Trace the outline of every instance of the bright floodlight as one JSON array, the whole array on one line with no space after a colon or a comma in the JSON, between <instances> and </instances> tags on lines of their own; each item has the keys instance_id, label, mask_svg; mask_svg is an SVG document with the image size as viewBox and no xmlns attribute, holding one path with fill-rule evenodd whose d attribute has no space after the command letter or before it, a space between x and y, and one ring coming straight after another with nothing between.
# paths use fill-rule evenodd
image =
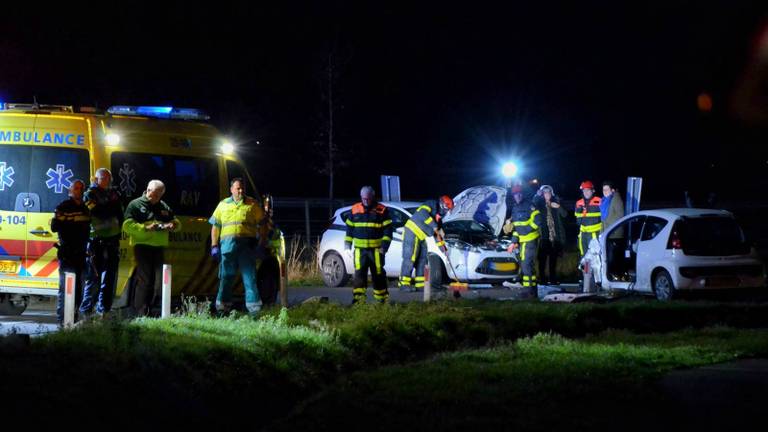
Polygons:
<instances>
[{"instance_id":1,"label":"bright floodlight","mask_svg":"<svg viewBox=\"0 0 768 432\"><path fill-rule=\"evenodd\" d=\"M518 170L518 168L516 164L512 162L506 162L502 167L502 173L504 177L509 178L513 177L517 174Z\"/></svg>"},{"instance_id":2,"label":"bright floodlight","mask_svg":"<svg viewBox=\"0 0 768 432\"><path fill-rule=\"evenodd\" d=\"M121 136L115 133L109 133L107 134L106 134L105 138L107 145L111 146L115 146L119 145Z\"/></svg>"},{"instance_id":3,"label":"bright floodlight","mask_svg":"<svg viewBox=\"0 0 768 432\"><path fill-rule=\"evenodd\" d=\"M223 153L226 155L229 155L233 154L235 149L233 144L232 143L228 141L224 141L221 148Z\"/></svg>"}]
</instances>

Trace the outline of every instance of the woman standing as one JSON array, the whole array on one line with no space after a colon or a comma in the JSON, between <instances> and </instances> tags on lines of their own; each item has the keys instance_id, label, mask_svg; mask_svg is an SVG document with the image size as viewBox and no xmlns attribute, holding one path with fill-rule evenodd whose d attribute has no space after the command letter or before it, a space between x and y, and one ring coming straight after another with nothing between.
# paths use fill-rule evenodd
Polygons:
<instances>
[{"instance_id":1,"label":"woman standing","mask_svg":"<svg viewBox=\"0 0 768 432\"><path fill-rule=\"evenodd\" d=\"M552 186L544 185L540 187L534 200L534 204L542 214L544 222L540 228L541 230L540 245L538 256L539 264L539 276L540 284L555 285L559 285L556 268L558 258L562 256L565 242L565 237L564 220L567 216L567 211L561 206L559 198L555 196ZM547 278L545 271L548 263L549 273Z\"/></svg>"}]
</instances>

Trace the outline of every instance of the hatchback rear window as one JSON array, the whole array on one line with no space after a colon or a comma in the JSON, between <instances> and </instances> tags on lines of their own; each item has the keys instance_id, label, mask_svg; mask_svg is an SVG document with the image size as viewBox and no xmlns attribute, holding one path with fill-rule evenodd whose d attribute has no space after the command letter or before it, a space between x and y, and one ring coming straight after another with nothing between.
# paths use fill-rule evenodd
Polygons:
<instances>
[{"instance_id":1,"label":"hatchback rear window","mask_svg":"<svg viewBox=\"0 0 768 432\"><path fill-rule=\"evenodd\" d=\"M750 248L742 230L734 218L727 217L698 217L683 219L676 224L681 239L683 250L686 255L707 256L742 255L749 253Z\"/></svg>"}]
</instances>

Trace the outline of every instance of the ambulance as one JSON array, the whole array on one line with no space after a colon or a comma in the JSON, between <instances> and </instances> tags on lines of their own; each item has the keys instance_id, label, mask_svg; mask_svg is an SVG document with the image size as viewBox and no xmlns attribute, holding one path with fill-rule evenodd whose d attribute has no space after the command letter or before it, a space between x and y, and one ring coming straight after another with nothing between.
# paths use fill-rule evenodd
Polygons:
<instances>
[{"instance_id":1,"label":"ambulance","mask_svg":"<svg viewBox=\"0 0 768 432\"><path fill-rule=\"evenodd\" d=\"M172 267L172 292L174 296L214 296L217 288L217 265L209 258L210 226L207 221L219 201L229 195L229 180L240 176L249 184L248 195L259 197L249 172L235 153L234 145L212 125L206 122L209 117L200 110L157 106L115 106L102 113L89 108L75 109L70 106L0 103L0 315L22 314L32 296L57 296L59 269L55 245L58 237L51 232L50 223L55 207L68 197L68 189L76 178L89 184L96 169L107 166L113 174L113 184L121 193L125 205L142 194L150 180L159 179L166 184L165 200L182 222L182 230L170 234L170 244L165 253L165 259ZM120 263L116 287L115 309L127 305L134 258L124 233L120 247Z\"/></svg>"}]
</instances>

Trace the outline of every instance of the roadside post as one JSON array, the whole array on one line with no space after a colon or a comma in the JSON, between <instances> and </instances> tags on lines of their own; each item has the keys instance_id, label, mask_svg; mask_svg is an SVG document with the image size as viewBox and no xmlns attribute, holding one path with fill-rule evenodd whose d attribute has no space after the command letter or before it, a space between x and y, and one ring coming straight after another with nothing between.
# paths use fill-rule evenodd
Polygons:
<instances>
[{"instance_id":1,"label":"roadside post","mask_svg":"<svg viewBox=\"0 0 768 432\"><path fill-rule=\"evenodd\" d=\"M643 180L642 177L628 177L627 182L625 213L627 215L634 213L640 210L640 204Z\"/></svg>"},{"instance_id":2,"label":"roadside post","mask_svg":"<svg viewBox=\"0 0 768 432\"><path fill-rule=\"evenodd\" d=\"M430 278L429 265L425 263L424 272L424 277L425 279L423 293L423 302L427 302L431 301L431 283Z\"/></svg>"},{"instance_id":3,"label":"roadside post","mask_svg":"<svg viewBox=\"0 0 768 432\"><path fill-rule=\"evenodd\" d=\"M65 272L65 286L64 307L63 326L66 328L72 327L74 324L75 293L75 273L69 272Z\"/></svg>"},{"instance_id":4,"label":"roadside post","mask_svg":"<svg viewBox=\"0 0 768 432\"><path fill-rule=\"evenodd\" d=\"M172 274L172 266L164 263L162 273L163 271L162 280L162 301L161 318L169 318L171 315L171 296Z\"/></svg>"}]
</instances>

